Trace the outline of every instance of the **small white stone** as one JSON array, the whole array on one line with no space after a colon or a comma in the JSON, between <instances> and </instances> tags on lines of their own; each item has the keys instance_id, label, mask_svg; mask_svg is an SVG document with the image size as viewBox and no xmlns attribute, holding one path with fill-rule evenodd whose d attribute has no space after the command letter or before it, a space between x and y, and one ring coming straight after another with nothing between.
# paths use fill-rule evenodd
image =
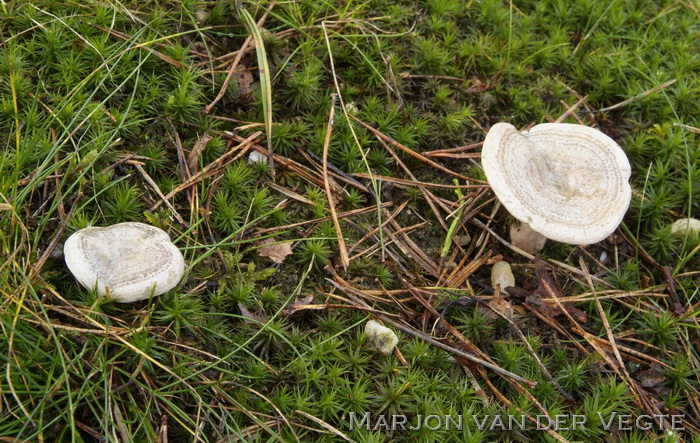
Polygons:
<instances>
[{"instance_id":1,"label":"small white stone","mask_svg":"<svg viewBox=\"0 0 700 443\"><path fill-rule=\"evenodd\" d=\"M370 320L366 324L364 333L367 337L369 346L383 354L390 354L398 343L398 337L391 329L384 326L374 320Z\"/></svg>"},{"instance_id":2,"label":"small white stone","mask_svg":"<svg viewBox=\"0 0 700 443\"><path fill-rule=\"evenodd\" d=\"M515 286L515 279L510 266L507 262L503 261L498 261L493 265L491 275L491 283L493 288L495 289L497 285L500 285L501 292L508 293L504 290L508 287Z\"/></svg>"},{"instance_id":3,"label":"small white stone","mask_svg":"<svg viewBox=\"0 0 700 443\"><path fill-rule=\"evenodd\" d=\"M64 248L65 261L69 269L78 281L87 288L96 288L99 295L124 303L146 299L153 295L163 294L177 285L184 274L185 262L181 252L171 241L167 233L156 227L142 223L128 222L105 227L91 227L80 230L70 236L65 243Z\"/></svg>"},{"instance_id":4,"label":"small white stone","mask_svg":"<svg viewBox=\"0 0 700 443\"><path fill-rule=\"evenodd\" d=\"M268 161L267 157L258 151L252 150L251 151L248 158L248 163L252 164L261 162L263 163L267 163Z\"/></svg>"},{"instance_id":5,"label":"small white stone","mask_svg":"<svg viewBox=\"0 0 700 443\"><path fill-rule=\"evenodd\" d=\"M684 218L678 220L672 224L671 229L671 233L677 235L685 235L687 230L688 235L700 235L700 220L692 218Z\"/></svg>"}]
</instances>

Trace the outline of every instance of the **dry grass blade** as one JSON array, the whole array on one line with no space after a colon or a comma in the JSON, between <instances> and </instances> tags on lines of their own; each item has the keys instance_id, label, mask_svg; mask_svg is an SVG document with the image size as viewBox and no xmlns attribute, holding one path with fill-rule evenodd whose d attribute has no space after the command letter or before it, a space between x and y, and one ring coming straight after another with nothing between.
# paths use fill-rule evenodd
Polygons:
<instances>
[{"instance_id":1,"label":"dry grass blade","mask_svg":"<svg viewBox=\"0 0 700 443\"><path fill-rule=\"evenodd\" d=\"M284 195L300 202L308 205L313 206L315 203L307 198L295 192L283 187L269 181L266 185L278 192Z\"/></svg>"},{"instance_id":2,"label":"dry grass blade","mask_svg":"<svg viewBox=\"0 0 700 443\"><path fill-rule=\"evenodd\" d=\"M186 189L198 183L204 178L208 178L219 170L223 169L231 163L244 155L259 138L263 134L258 131L241 141L239 145L233 147L226 153L178 186L166 195L164 199L169 199ZM158 201L150 208L151 212L157 209L161 205L162 201ZM236 156L232 157L232 155L238 152Z\"/></svg>"},{"instance_id":3,"label":"dry grass blade","mask_svg":"<svg viewBox=\"0 0 700 443\"><path fill-rule=\"evenodd\" d=\"M249 12L244 8L239 6L239 12L245 23L255 42L262 101L267 139L268 159L271 176L275 177L274 158L272 151L272 115L271 74L269 66L265 47L259 25L253 19ZM271 9L274 5L274 1L270 6ZM268 9L265 14L270 10Z\"/></svg>"},{"instance_id":4,"label":"dry grass blade","mask_svg":"<svg viewBox=\"0 0 700 443\"><path fill-rule=\"evenodd\" d=\"M328 153L334 120L336 98L337 94L331 94L331 104L324 142L323 149L323 177L324 187L326 194L330 212L336 232L342 267L346 270L349 265L349 259L344 237L336 212L335 207L334 197L331 191L328 178Z\"/></svg>"},{"instance_id":5,"label":"dry grass blade","mask_svg":"<svg viewBox=\"0 0 700 443\"><path fill-rule=\"evenodd\" d=\"M595 110L590 110L582 111L583 114L590 113L596 113L605 112L619 108L629 104L641 98L651 94L667 87L675 83L678 79L672 79L660 85L658 85L636 96L611 106Z\"/></svg>"},{"instance_id":6,"label":"dry grass blade","mask_svg":"<svg viewBox=\"0 0 700 443\"><path fill-rule=\"evenodd\" d=\"M225 96L229 84L241 60L254 38L252 32L246 39L239 50L238 50L235 58L228 70L227 75L217 95L211 103L204 108L203 113L206 114L210 113L214 106ZM274 2L272 2L267 9L256 25L259 28L263 26L268 16L269 12L274 6Z\"/></svg>"},{"instance_id":7,"label":"dry grass blade","mask_svg":"<svg viewBox=\"0 0 700 443\"><path fill-rule=\"evenodd\" d=\"M142 177L154 191L159 197L164 204L168 207L175 218L180 224L186 228L190 225L183 219L175 208L165 196L157 185L150 176L144 169L142 166L137 164L135 167Z\"/></svg>"},{"instance_id":8,"label":"dry grass blade","mask_svg":"<svg viewBox=\"0 0 700 443\"><path fill-rule=\"evenodd\" d=\"M311 420L324 428L330 432L348 442L354 442L348 436L326 422L316 417L301 410L296 410L295 412Z\"/></svg>"},{"instance_id":9,"label":"dry grass blade","mask_svg":"<svg viewBox=\"0 0 700 443\"><path fill-rule=\"evenodd\" d=\"M599 339L583 329L573 316L564 307L555 291L546 280L541 280L542 287L556 303L572 324L572 330L577 334L584 338L588 343L617 374L622 379L627 383L633 395L634 400L639 408L653 418L661 429L670 429L670 424L668 420L668 415L663 415L657 406L655 400L650 399L648 395L634 379L629 374L618 353L616 356L620 360L612 360L609 355L606 349L600 345Z\"/></svg>"},{"instance_id":10,"label":"dry grass blade","mask_svg":"<svg viewBox=\"0 0 700 443\"><path fill-rule=\"evenodd\" d=\"M187 165L190 172L194 172L198 170L199 166L199 159L202 152L206 146L212 139L208 132L205 132L195 143L188 156L187 157Z\"/></svg>"},{"instance_id":11,"label":"dry grass blade","mask_svg":"<svg viewBox=\"0 0 700 443\"><path fill-rule=\"evenodd\" d=\"M411 156L441 171L463 180L484 184L484 182L457 173L443 166L412 150L400 143L382 133L353 115L349 114L349 117L353 119L375 135L375 136L401 150Z\"/></svg>"}]
</instances>

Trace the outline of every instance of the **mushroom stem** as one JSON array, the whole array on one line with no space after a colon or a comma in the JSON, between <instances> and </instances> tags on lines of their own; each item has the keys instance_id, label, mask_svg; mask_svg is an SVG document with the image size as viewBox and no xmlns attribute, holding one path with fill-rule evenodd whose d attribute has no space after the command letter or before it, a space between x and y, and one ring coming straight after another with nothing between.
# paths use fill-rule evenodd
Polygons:
<instances>
[{"instance_id":1,"label":"mushroom stem","mask_svg":"<svg viewBox=\"0 0 700 443\"><path fill-rule=\"evenodd\" d=\"M510 235L511 243L518 248L530 254L534 255L544 248L547 240L547 237L533 230L530 225L522 221L520 224L513 224L510 229Z\"/></svg>"}]
</instances>

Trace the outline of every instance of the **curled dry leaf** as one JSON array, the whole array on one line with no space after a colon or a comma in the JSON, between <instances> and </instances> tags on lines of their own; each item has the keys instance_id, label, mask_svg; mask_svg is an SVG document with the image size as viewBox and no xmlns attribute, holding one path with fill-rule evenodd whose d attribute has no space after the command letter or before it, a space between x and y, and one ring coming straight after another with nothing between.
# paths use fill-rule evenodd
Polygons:
<instances>
[{"instance_id":1,"label":"curled dry leaf","mask_svg":"<svg viewBox=\"0 0 700 443\"><path fill-rule=\"evenodd\" d=\"M565 314L555 301L549 301L545 302L542 298L549 298L556 297L562 299L564 295L558 282L551 276L538 256L535 256L535 270L537 275L538 287L531 296L526 299L529 304L537 308L546 315L552 317ZM566 311L570 315L579 323L587 323L587 316L586 312L560 299ZM551 295L549 290L547 288L551 289Z\"/></svg>"},{"instance_id":2,"label":"curled dry leaf","mask_svg":"<svg viewBox=\"0 0 700 443\"><path fill-rule=\"evenodd\" d=\"M661 373L653 369L638 371L634 376L640 383L643 387L648 388L656 387L667 380L667 377Z\"/></svg>"},{"instance_id":3,"label":"curled dry leaf","mask_svg":"<svg viewBox=\"0 0 700 443\"><path fill-rule=\"evenodd\" d=\"M502 296L499 290L495 289L494 296L488 302L489 307L495 312L507 319L513 319L513 308L511 303Z\"/></svg>"},{"instance_id":4,"label":"curled dry leaf","mask_svg":"<svg viewBox=\"0 0 700 443\"><path fill-rule=\"evenodd\" d=\"M291 242L277 242L271 238L265 238L256 243L259 246L258 253L262 256L270 258L274 262L278 264L283 263L286 257L292 253Z\"/></svg>"},{"instance_id":5,"label":"curled dry leaf","mask_svg":"<svg viewBox=\"0 0 700 443\"><path fill-rule=\"evenodd\" d=\"M243 304L239 302L238 306L241 312L241 315L246 323L254 323L258 324L265 323L268 319L264 314L260 313L253 313Z\"/></svg>"},{"instance_id":6,"label":"curled dry leaf","mask_svg":"<svg viewBox=\"0 0 700 443\"><path fill-rule=\"evenodd\" d=\"M234 73L237 83L239 87L239 97L249 97L252 91L252 87L254 80L252 73L247 69L240 69Z\"/></svg>"}]
</instances>

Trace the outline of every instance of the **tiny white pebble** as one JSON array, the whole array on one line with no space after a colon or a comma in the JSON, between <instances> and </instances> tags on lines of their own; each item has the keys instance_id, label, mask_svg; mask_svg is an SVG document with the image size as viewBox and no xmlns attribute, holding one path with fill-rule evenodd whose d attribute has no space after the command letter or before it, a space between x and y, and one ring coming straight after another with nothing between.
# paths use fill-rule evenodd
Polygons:
<instances>
[{"instance_id":1,"label":"tiny white pebble","mask_svg":"<svg viewBox=\"0 0 700 443\"><path fill-rule=\"evenodd\" d=\"M249 153L248 163L252 164L253 163L257 163L261 162L266 164L268 160L266 156L261 153L257 151L254 150Z\"/></svg>"}]
</instances>

